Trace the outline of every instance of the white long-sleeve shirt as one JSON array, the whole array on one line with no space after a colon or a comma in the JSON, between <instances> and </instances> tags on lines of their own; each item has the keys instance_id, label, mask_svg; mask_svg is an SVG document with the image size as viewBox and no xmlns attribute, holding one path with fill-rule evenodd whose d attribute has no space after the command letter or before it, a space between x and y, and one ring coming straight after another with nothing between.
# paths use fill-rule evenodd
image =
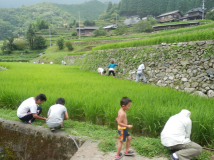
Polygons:
<instances>
[{"instance_id":1,"label":"white long-sleeve shirt","mask_svg":"<svg viewBox=\"0 0 214 160\"><path fill-rule=\"evenodd\" d=\"M169 147L174 146L180 144L185 144L191 142L190 137L192 125L192 122L190 118L190 111L186 110L182 110L180 113L173 116L169 118L169 119L165 125L165 126L162 132L161 133L161 142L164 146Z\"/></svg>"}]
</instances>

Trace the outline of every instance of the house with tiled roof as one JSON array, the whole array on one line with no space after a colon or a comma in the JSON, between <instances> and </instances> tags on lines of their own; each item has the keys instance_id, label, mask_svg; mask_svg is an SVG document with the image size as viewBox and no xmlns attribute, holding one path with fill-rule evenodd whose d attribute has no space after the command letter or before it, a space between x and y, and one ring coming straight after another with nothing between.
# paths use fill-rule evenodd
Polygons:
<instances>
[{"instance_id":1,"label":"house with tiled roof","mask_svg":"<svg viewBox=\"0 0 214 160\"><path fill-rule=\"evenodd\" d=\"M81 36L88 36L93 35L93 31L99 29L99 27L91 27L87 26L89 27L78 27L76 28L77 32L77 36L79 36L79 32Z\"/></svg>"},{"instance_id":2,"label":"house with tiled roof","mask_svg":"<svg viewBox=\"0 0 214 160\"><path fill-rule=\"evenodd\" d=\"M187 12L186 13L182 18L179 19L182 21L197 20L201 20L202 18L203 12L202 8L196 8L192 9Z\"/></svg>"},{"instance_id":3,"label":"house with tiled roof","mask_svg":"<svg viewBox=\"0 0 214 160\"><path fill-rule=\"evenodd\" d=\"M181 12L179 10L173 11L162 14L158 16L157 15L158 23L162 23L173 22L176 20L178 20L183 16Z\"/></svg>"}]
</instances>

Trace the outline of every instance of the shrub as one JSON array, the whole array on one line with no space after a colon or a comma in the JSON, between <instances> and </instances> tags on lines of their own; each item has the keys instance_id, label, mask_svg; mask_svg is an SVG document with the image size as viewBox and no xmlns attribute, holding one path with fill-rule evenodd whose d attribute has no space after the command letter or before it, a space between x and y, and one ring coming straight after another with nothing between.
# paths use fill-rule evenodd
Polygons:
<instances>
[{"instance_id":1,"label":"shrub","mask_svg":"<svg viewBox=\"0 0 214 160\"><path fill-rule=\"evenodd\" d=\"M96 30L93 32L95 37L100 36L105 36L107 34L105 29L101 27L100 28Z\"/></svg>"},{"instance_id":2,"label":"shrub","mask_svg":"<svg viewBox=\"0 0 214 160\"><path fill-rule=\"evenodd\" d=\"M214 21L214 11L210 12L209 11L206 15L206 19L209 19Z\"/></svg>"},{"instance_id":3,"label":"shrub","mask_svg":"<svg viewBox=\"0 0 214 160\"><path fill-rule=\"evenodd\" d=\"M43 49L47 47L46 43L46 39L44 37L40 36L36 36L34 40L34 49Z\"/></svg>"},{"instance_id":4,"label":"shrub","mask_svg":"<svg viewBox=\"0 0 214 160\"><path fill-rule=\"evenodd\" d=\"M117 35L121 35L125 34L126 30L126 26L123 24L120 25L119 24L116 30L115 31L116 36Z\"/></svg>"},{"instance_id":5,"label":"shrub","mask_svg":"<svg viewBox=\"0 0 214 160\"><path fill-rule=\"evenodd\" d=\"M61 51L64 47L64 38L62 37L57 40L57 45Z\"/></svg>"},{"instance_id":6,"label":"shrub","mask_svg":"<svg viewBox=\"0 0 214 160\"><path fill-rule=\"evenodd\" d=\"M152 32L153 30L151 23L149 21L145 20L146 21L140 21L135 25L133 29L134 31L135 32L139 33L144 32Z\"/></svg>"},{"instance_id":7,"label":"shrub","mask_svg":"<svg viewBox=\"0 0 214 160\"><path fill-rule=\"evenodd\" d=\"M70 34L73 36L77 36L77 33L78 32L74 31Z\"/></svg>"},{"instance_id":8,"label":"shrub","mask_svg":"<svg viewBox=\"0 0 214 160\"><path fill-rule=\"evenodd\" d=\"M65 43L65 44L69 51L72 51L73 49L72 43L68 41Z\"/></svg>"},{"instance_id":9,"label":"shrub","mask_svg":"<svg viewBox=\"0 0 214 160\"><path fill-rule=\"evenodd\" d=\"M25 50L26 49L28 45L27 42L19 41L18 41L14 43L15 47L14 49L17 50Z\"/></svg>"}]
</instances>

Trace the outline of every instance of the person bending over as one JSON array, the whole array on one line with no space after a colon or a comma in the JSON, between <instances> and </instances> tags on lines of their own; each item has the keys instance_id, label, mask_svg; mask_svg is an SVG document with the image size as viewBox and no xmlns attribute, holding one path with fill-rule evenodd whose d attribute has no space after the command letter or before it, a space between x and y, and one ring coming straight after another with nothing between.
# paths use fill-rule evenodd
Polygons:
<instances>
[{"instance_id":1,"label":"person bending over","mask_svg":"<svg viewBox=\"0 0 214 160\"><path fill-rule=\"evenodd\" d=\"M31 123L34 122L35 119L39 119L46 120L46 118L43 118L39 116L41 114L42 110L42 109L39 105L46 101L47 99L45 95L44 94L40 94L35 97L32 97L27 99L21 103L22 104L18 107L17 114L18 118L23 121L27 123Z\"/></svg>"},{"instance_id":2,"label":"person bending over","mask_svg":"<svg viewBox=\"0 0 214 160\"><path fill-rule=\"evenodd\" d=\"M114 60L113 62L112 60L108 67L109 68L109 72L108 76L110 76L111 72L115 78L115 71L114 73L115 67L116 66L120 65L119 64L118 62L118 64L114 64Z\"/></svg>"},{"instance_id":3,"label":"person bending over","mask_svg":"<svg viewBox=\"0 0 214 160\"><path fill-rule=\"evenodd\" d=\"M51 131L55 131L55 127L65 128L63 126L63 121L68 119L69 118L66 107L64 106L65 102L65 99L63 98L58 98L55 105L52 105L49 109L48 114L47 118L48 117L46 121L47 125L51 128Z\"/></svg>"},{"instance_id":4,"label":"person bending over","mask_svg":"<svg viewBox=\"0 0 214 160\"><path fill-rule=\"evenodd\" d=\"M192 122L190 118L191 112L185 109L184 108L181 112L169 118L169 119L166 123L162 132L161 133L161 143L165 146L170 148L170 150L177 150L175 153L171 154L171 160L189 160L196 156L200 155L202 151L202 147L199 145L191 141L190 139L192 124Z\"/></svg>"},{"instance_id":5,"label":"person bending over","mask_svg":"<svg viewBox=\"0 0 214 160\"><path fill-rule=\"evenodd\" d=\"M106 73L106 71L102 68L98 68L97 70L100 75L102 75Z\"/></svg>"}]
</instances>

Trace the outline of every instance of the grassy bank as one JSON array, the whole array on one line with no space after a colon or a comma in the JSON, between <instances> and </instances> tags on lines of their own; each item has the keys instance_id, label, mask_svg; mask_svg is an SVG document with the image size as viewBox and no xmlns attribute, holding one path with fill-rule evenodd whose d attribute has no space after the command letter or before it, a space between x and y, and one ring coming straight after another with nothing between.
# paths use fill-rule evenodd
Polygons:
<instances>
[{"instance_id":1,"label":"grassy bank","mask_svg":"<svg viewBox=\"0 0 214 160\"><path fill-rule=\"evenodd\" d=\"M48 101L42 105L44 114L46 114L50 106L54 104L57 98L62 97L66 98L66 106L68 109L69 116L74 120L85 121L96 124L104 124L112 128L116 127L115 118L120 107L119 102L122 97L127 96L132 99L132 106L128 114L128 122L134 126L131 132L138 133L141 135L147 135L151 137L158 137L165 123L170 116L180 112L183 109L187 109L191 111L192 115L191 117L193 121L192 140L202 144L210 145L212 147L214 146L213 139L214 135L212 123L214 123L213 114L213 105L214 99L209 99L193 96L187 93L175 91L169 88L165 88L139 84L132 81L128 81L110 77L101 76L97 73L79 70L80 67L56 65L50 65L19 63L0 63L0 66L5 66L11 69L0 72L0 82L1 80L0 90L1 94L0 99L0 106L9 109L16 109L22 101L31 96L35 96L40 93L43 93L47 95Z\"/></svg>"}]
</instances>

